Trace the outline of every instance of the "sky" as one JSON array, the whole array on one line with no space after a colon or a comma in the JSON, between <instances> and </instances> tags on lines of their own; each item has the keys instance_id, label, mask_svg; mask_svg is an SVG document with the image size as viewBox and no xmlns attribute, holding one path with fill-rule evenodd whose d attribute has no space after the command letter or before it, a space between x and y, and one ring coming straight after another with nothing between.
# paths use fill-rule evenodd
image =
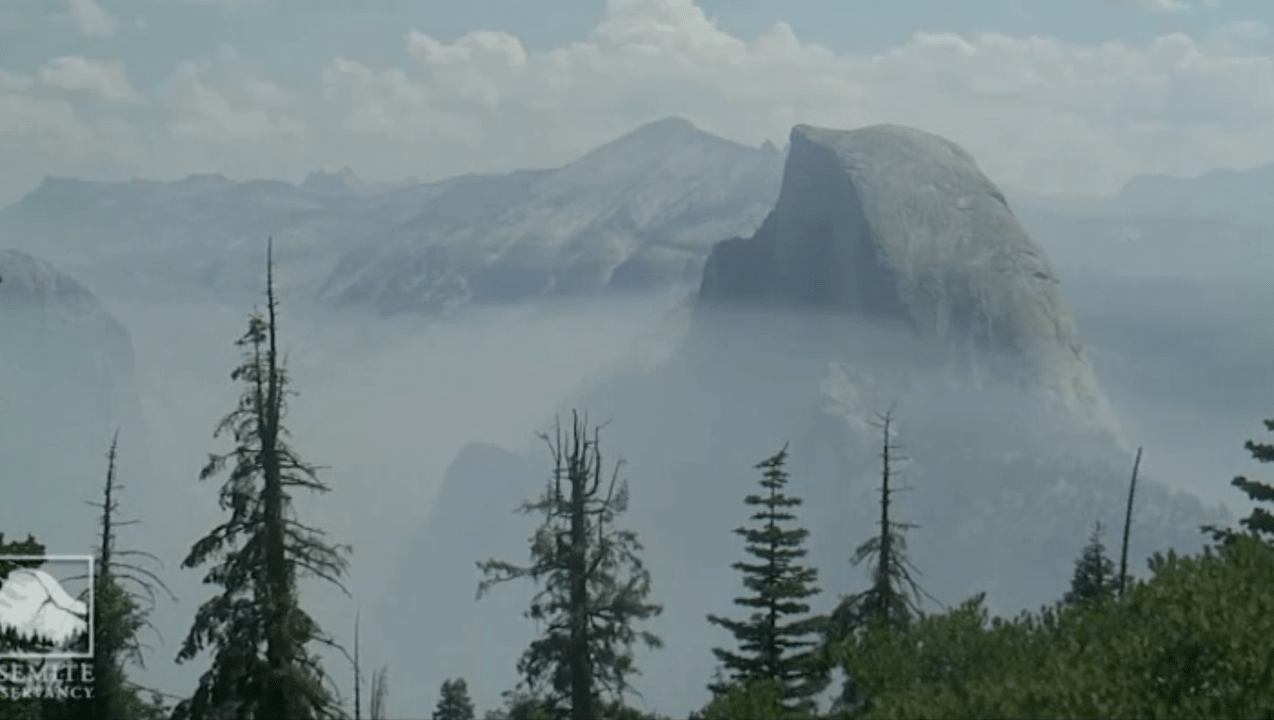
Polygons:
<instances>
[{"instance_id":1,"label":"sky","mask_svg":"<svg viewBox=\"0 0 1274 720\"><path fill-rule=\"evenodd\" d=\"M1266 0L435 0L1 0L0 5L0 205L15 202L48 175L102 180L177 179L195 173L300 181L309 171L349 168L369 180L434 179L465 173L557 166L648 121L677 114L706 130L747 144L783 143L794 123L850 128L884 122L909 124L964 144L995 182L1041 192L1111 193L1137 173L1189 174L1274 163L1274 5Z\"/></svg>"}]
</instances>

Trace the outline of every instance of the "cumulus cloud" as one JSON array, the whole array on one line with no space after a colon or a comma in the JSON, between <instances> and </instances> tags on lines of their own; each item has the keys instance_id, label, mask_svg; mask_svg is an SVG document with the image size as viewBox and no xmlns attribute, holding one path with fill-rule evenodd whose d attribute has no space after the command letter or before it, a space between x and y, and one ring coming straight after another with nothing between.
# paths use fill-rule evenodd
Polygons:
<instances>
[{"instance_id":1,"label":"cumulus cloud","mask_svg":"<svg viewBox=\"0 0 1274 720\"><path fill-rule=\"evenodd\" d=\"M102 39L114 37L119 23L117 19L93 0L71 0L69 6L71 17L77 32L81 35L88 38Z\"/></svg>"},{"instance_id":2,"label":"cumulus cloud","mask_svg":"<svg viewBox=\"0 0 1274 720\"><path fill-rule=\"evenodd\" d=\"M447 40L408 28L401 37L408 61L396 67L341 53L313 71L314 81L285 83L267 67L229 49L210 59L181 63L164 82L146 90L146 112L59 106L64 123L27 131L53 135L73 120L132 159L126 173L166 177L213 171L238 176L301 177L310 169L348 165L369 178L428 177L559 164L646 121L669 115L685 116L706 130L748 143L784 142L791 125L800 122L847 128L882 122L905 123L947 136L966 146L995 181L1047 191L1111 191L1137 172L1187 174L1274 160L1274 59L1232 40L1260 29L1251 24L1197 37L1174 33L1146 41L1077 44L1046 37L923 32L877 54L838 52L803 39L783 22L754 37L734 37L688 0L611 0L607 15L584 39L543 51L531 51L513 34L486 30ZM73 82L73 67L61 61L30 86L5 91L30 103L57 101L45 93L50 87L93 89L98 101L123 99L131 93L125 77L74 65L85 77ZM35 169L68 164L21 144L9 150L0 137L6 168L25 168L27 187L39 180ZM121 143L128 127L146 142ZM26 106L5 102L5 112Z\"/></svg>"},{"instance_id":3,"label":"cumulus cloud","mask_svg":"<svg viewBox=\"0 0 1274 720\"><path fill-rule=\"evenodd\" d=\"M118 62L92 60L77 56L53 58L39 70L38 77L39 83L45 86L69 91L90 93L104 100L112 102L121 102L135 99L138 93L127 78L122 64Z\"/></svg>"},{"instance_id":4,"label":"cumulus cloud","mask_svg":"<svg viewBox=\"0 0 1274 720\"><path fill-rule=\"evenodd\" d=\"M1148 12L1157 13L1174 12L1189 9L1189 4L1180 0L1100 0L1109 5L1131 8ZM1218 4L1215 0L1209 0L1204 3L1212 7Z\"/></svg>"}]
</instances>

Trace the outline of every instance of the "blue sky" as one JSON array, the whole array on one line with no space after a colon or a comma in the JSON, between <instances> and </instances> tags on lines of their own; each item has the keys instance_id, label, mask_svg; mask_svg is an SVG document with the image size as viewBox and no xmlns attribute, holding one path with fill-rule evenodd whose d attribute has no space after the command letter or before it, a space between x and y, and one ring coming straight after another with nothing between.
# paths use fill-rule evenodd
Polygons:
<instances>
[{"instance_id":1,"label":"blue sky","mask_svg":"<svg viewBox=\"0 0 1274 720\"><path fill-rule=\"evenodd\" d=\"M0 5L0 200L11 202L48 174L93 178L178 177L193 171L295 179L308 170L348 165L367 177L432 176L562 162L655 116L680 114L711 131L749 143L782 139L793 121L849 126L876 121L902 122L950 136L970 148L994 177L1045 191L1110 191L1134 173L1193 173L1274 160L1274 97L1268 25L1274 23L1274 4L1245 0L617 0L9 0Z\"/></svg>"}]
</instances>

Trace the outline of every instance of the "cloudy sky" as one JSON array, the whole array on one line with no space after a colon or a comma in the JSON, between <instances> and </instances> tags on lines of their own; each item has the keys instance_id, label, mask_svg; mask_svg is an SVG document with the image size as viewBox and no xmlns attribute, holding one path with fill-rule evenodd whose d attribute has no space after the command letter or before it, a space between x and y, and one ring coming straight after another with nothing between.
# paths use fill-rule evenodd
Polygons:
<instances>
[{"instance_id":1,"label":"cloudy sky","mask_svg":"<svg viewBox=\"0 0 1274 720\"><path fill-rule=\"evenodd\" d=\"M800 122L847 128L885 121L910 124L951 137L970 149L995 181L1042 191L1111 191L1137 173L1197 174L1218 167L1245 167L1274 161L1274 2L1263 0L241 0L1 0L0 5L0 204L15 201L48 174L99 179L176 178L199 172L298 180L311 170L349 166L368 179L435 178L459 173L557 165L646 121L677 114L712 132L751 144L771 139L781 146L791 125Z\"/></svg>"}]
</instances>

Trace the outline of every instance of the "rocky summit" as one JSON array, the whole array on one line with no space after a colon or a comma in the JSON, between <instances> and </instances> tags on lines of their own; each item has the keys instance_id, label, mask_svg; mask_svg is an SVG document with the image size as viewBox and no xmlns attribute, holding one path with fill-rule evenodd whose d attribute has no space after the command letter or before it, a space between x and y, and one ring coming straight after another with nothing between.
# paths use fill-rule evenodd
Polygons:
<instances>
[{"instance_id":1,"label":"rocky summit","mask_svg":"<svg viewBox=\"0 0 1274 720\"><path fill-rule=\"evenodd\" d=\"M921 338L935 341L976 380L992 374L1011 378L1021 387L1044 389L1054 403L1089 424L1114 429L1109 408L1099 389L1056 273L1044 252L1019 224L1001 192L979 169L973 157L956 143L919 130L886 124L846 132L802 125L794 128L777 205L751 238L737 238L717 244L706 263L699 299L701 307L760 304L796 308L816 307L909 327Z\"/></svg>"}]
</instances>

